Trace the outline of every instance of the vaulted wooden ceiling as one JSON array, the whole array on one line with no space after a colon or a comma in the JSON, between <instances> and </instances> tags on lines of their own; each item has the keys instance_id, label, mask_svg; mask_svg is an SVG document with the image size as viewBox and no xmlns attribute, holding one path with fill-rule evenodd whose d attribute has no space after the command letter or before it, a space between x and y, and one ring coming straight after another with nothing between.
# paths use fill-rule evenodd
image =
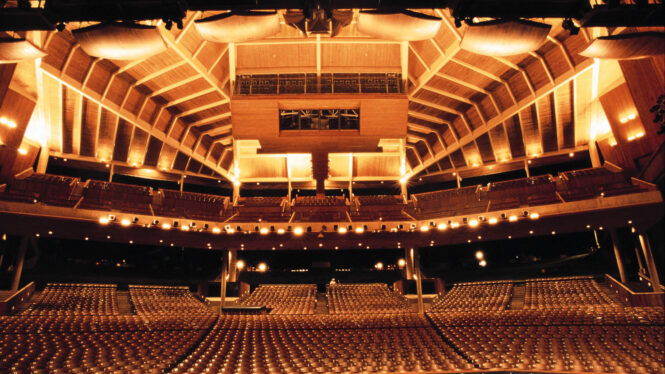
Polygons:
<instances>
[{"instance_id":1,"label":"vaulted wooden ceiling","mask_svg":"<svg viewBox=\"0 0 665 374\"><path fill-rule=\"evenodd\" d=\"M402 71L407 77L409 105L406 155L408 176L439 174L468 169L482 168L532 157L561 154L588 148L590 122L586 111L592 92L593 61L577 54L589 44L587 34L572 35L562 29L560 20L544 20L554 24L546 42L535 52L505 57L482 56L460 49L459 44L467 26L455 27L448 10L426 10L443 18L441 29L433 39L406 43L378 40L359 34L353 24L337 37L304 38L286 24L279 34L263 41L226 45L204 41L193 26L193 21L204 16L199 12L189 12L182 29L158 27L169 48L165 51L147 59L127 62L94 58L83 52L70 31L47 33L42 46L48 53L39 66L41 73L40 96L45 98L50 126L48 145L52 154L92 161L147 167L217 178L233 178L233 144L230 102L237 68L249 72L292 72L332 71L371 72ZM253 60L247 57L251 47L256 55ZM68 28L83 26L70 24Z\"/></svg>"}]
</instances>

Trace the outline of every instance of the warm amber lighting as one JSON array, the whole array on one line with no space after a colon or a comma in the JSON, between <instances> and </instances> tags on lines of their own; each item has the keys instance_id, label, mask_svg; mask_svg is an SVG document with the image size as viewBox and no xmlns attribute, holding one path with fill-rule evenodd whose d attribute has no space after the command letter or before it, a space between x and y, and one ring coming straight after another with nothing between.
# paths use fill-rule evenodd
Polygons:
<instances>
[{"instance_id":1,"label":"warm amber lighting","mask_svg":"<svg viewBox=\"0 0 665 374\"><path fill-rule=\"evenodd\" d=\"M181 227L181 231L189 231L189 226L187 225L182 225Z\"/></svg>"},{"instance_id":2,"label":"warm amber lighting","mask_svg":"<svg viewBox=\"0 0 665 374\"><path fill-rule=\"evenodd\" d=\"M4 125L10 128L16 128L17 126L17 125L14 121L10 120L5 117L0 117L0 124Z\"/></svg>"},{"instance_id":3,"label":"warm amber lighting","mask_svg":"<svg viewBox=\"0 0 665 374\"><path fill-rule=\"evenodd\" d=\"M440 223L437 225L437 229L441 231L445 230L447 229L447 225L444 223Z\"/></svg>"},{"instance_id":4,"label":"warm amber lighting","mask_svg":"<svg viewBox=\"0 0 665 374\"><path fill-rule=\"evenodd\" d=\"M479 263L479 266L484 267L488 264L487 263L485 260L481 260Z\"/></svg>"},{"instance_id":5,"label":"warm amber lighting","mask_svg":"<svg viewBox=\"0 0 665 374\"><path fill-rule=\"evenodd\" d=\"M519 218L515 215L511 215L509 218L509 221L512 222L516 222L518 219Z\"/></svg>"},{"instance_id":6,"label":"warm amber lighting","mask_svg":"<svg viewBox=\"0 0 665 374\"><path fill-rule=\"evenodd\" d=\"M261 235L267 235L269 233L269 229L266 227L261 227L259 231Z\"/></svg>"},{"instance_id":7,"label":"warm amber lighting","mask_svg":"<svg viewBox=\"0 0 665 374\"><path fill-rule=\"evenodd\" d=\"M342 226L338 228L338 233L340 234L344 234L348 232L347 228Z\"/></svg>"},{"instance_id":8,"label":"warm amber lighting","mask_svg":"<svg viewBox=\"0 0 665 374\"><path fill-rule=\"evenodd\" d=\"M258 264L257 268L259 272L265 272L268 268L267 264L262 262Z\"/></svg>"},{"instance_id":9,"label":"warm amber lighting","mask_svg":"<svg viewBox=\"0 0 665 374\"><path fill-rule=\"evenodd\" d=\"M480 260L484 259L484 253L481 251L477 251L475 254L476 259Z\"/></svg>"},{"instance_id":10,"label":"warm amber lighting","mask_svg":"<svg viewBox=\"0 0 665 374\"><path fill-rule=\"evenodd\" d=\"M163 223L161 227L163 228L161 229L168 230L171 228L171 225L168 223Z\"/></svg>"},{"instance_id":11,"label":"warm amber lighting","mask_svg":"<svg viewBox=\"0 0 665 374\"><path fill-rule=\"evenodd\" d=\"M628 141L632 141L638 138L640 138L644 136L645 135L644 132L640 132L628 137L627 139Z\"/></svg>"},{"instance_id":12,"label":"warm amber lighting","mask_svg":"<svg viewBox=\"0 0 665 374\"><path fill-rule=\"evenodd\" d=\"M570 152L569 155L569 157L574 157L574 153L572 152Z\"/></svg>"},{"instance_id":13,"label":"warm amber lighting","mask_svg":"<svg viewBox=\"0 0 665 374\"><path fill-rule=\"evenodd\" d=\"M277 228L277 233L281 235L285 233L285 230L283 228L279 228L278 230Z\"/></svg>"},{"instance_id":14,"label":"warm amber lighting","mask_svg":"<svg viewBox=\"0 0 665 374\"><path fill-rule=\"evenodd\" d=\"M455 229L459 227L459 223L457 222L451 222L450 225L451 228L454 229Z\"/></svg>"},{"instance_id":15,"label":"warm amber lighting","mask_svg":"<svg viewBox=\"0 0 665 374\"><path fill-rule=\"evenodd\" d=\"M632 113L628 115L624 117L623 116L620 120L620 123L624 124L631 120L632 120L636 118L636 114L634 113Z\"/></svg>"},{"instance_id":16,"label":"warm amber lighting","mask_svg":"<svg viewBox=\"0 0 665 374\"><path fill-rule=\"evenodd\" d=\"M245 264L243 260L238 260L236 263L236 267L238 270L242 270L245 266Z\"/></svg>"},{"instance_id":17,"label":"warm amber lighting","mask_svg":"<svg viewBox=\"0 0 665 374\"><path fill-rule=\"evenodd\" d=\"M400 258L397 263L398 267L400 268L404 268L406 266L406 262L405 259L401 258Z\"/></svg>"},{"instance_id":18,"label":"warm amber lighting","mask_svg":"<svg viewBox=\"0 0 665 374\"><path fill-rule=\"evenodd\" d=\"M498 223L498 219L496 217L492 217L488 219L488 223L491 225L497 224Z\"/></svg>"},{"instance_id":19,"label":"warm amber lighting","mask_svg":"<svg viewBox=\"0 0 665 374\"><path fill-rule=\"evenodd\" d=\"M132 222L128 219L122 219L121 222L120 222L122 226L129 226L131 223Z\"/></svg>"},{"instance_id":20,"label":"warm amber lighting","mask_svg":"<svg viewBox=\"0 0 665 374\"><path fill-rule=\"evenodd\" d=\"M215 234L219 234L221 233L221 229L218 227L214 227L213 229L212 227L212 232Z\"/></svg>"},{"instance_id":21,"label":"warm amber lighting","mask_svg":"<svg viewBox=\"0 0 665 374\"><path fill-rule=\"evenodd\" d=\"M19 154L23 155L27 155L28 151L24 148L20 148L17 150Z\"/></svg>"},{"instance_id":22,"label":"warm amber lighting","mask_svg":"<svg viewBox=\"0 0 665 374\"><path fill-rule=\"evenodd\" d=\"M533 212L530 214L530 218L534 220L539 218L539 213L535 212Z\"/></svg>"},{"instance_id":23,"label":"warm amber lighting","mask_svg":"<svg viewBox=\"0 0 665 374\"><path fill-rule=\"evenodd\" d=\"M358 234L360 234L364 232L364 228L361 226L359 226L355 228L355 232Z\"/></svg>"},{"instance_id":24,"label":"warm amber lighting","mask_svg":"<svg viewBox=\"0 0 665 374\"><path fill-rule=\"evenodd\" d=\"M378 262L375 264L375 268L378 270L383 270L384 266L382 262Z\"/></svg>"},{"instance_id":25,"label":"warm amber lighting","mask_svg":"<svg viewBox=\"0 0 665 374\"><path fill-rule=\"evenodd\" d=\"M478 220L474 219L472 219L468 221L468 225L471 227L477 227L479 224Z\"/></svg>"},{"instance_id":26,"label":"warm amber lighting","mask_svg":"<svg viewBox=\"0 0 665 374\"><path fill-rule=\"evenodd\" d=\"M293 231L294 235L298 235L296 236L302 235L304 231L302 227L295 227Z\"/></svg>"},{"instance_id":27,"label":"warm amber lighting","mask_svg":"<svg viewBox=\"0 0 665 374\"><path fill-rule=\"evenodd\" d=\"M420 227L420 231L422 232L426 232L429 231L429 226L425 225L424 225Z\"/></svg>"},{"instance_id":28,"label":"warm amber lighting","mask_svg":"<svg viewBox=\"0 0 665 374\"><path fill-rule=\"evenodd\" d=\"M230 227L226 229L226 233L229 234L233 234L235 231L236 230Z\"/></svg>"},{"instance_id":29,"label":"warm amber lighting","mask_svg":"<svg viewBox=\"0 0 665 374\"><path fill-rule=\"evenodd\" d=\"M105 225L109 223L109 219L106 217L100 217L99 219L99 223Z\"/></svg>"}]
</instances>

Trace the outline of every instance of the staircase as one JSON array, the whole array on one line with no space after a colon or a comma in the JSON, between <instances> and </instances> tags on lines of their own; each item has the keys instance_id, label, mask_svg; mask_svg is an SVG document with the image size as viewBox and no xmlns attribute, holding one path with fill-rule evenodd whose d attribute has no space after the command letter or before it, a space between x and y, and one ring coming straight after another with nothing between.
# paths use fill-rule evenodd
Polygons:
<instances>
[{"instance_id":1,"label":"staircase","mask_svg":"<svg viewBox=\"0 0 665 374\"><path fill-rule=\"evenodd\" d=\"M133 315L133 309L131 304L130 299L129 291L123 291L117 290L116 294L118 305L118 313L121 315Z\"/></svg>"},{"instance_id":2,"label":"staircase","mask_svg":"<svg viewBox=\"0 0 665 374\"><path fill-rule=\"evenodd\" d=\"M314 314L329 314L329 311L327 303L327 298L325 293L323 292L318 292L316 296L317 296L317 300L314 312Z\"/></svg>"},{"instance_id":3,"label":"staircase","mask_svg":"<svg viewBox=\"0 0 665 374\"><path fill-rule=\"evenodd\" d=\"M524 282L520 283L515 283L513 286L512 296L508 308L510 310L519 310L523 309L525 302L525 283Z\"/></svg>"}]
</instances>

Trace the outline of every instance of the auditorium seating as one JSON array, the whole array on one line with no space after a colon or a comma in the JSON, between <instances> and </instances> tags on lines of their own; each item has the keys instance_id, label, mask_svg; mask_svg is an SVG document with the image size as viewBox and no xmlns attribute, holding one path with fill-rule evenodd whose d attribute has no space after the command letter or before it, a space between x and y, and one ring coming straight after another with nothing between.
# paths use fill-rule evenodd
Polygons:
<instances>
[{"instance_id":1,"label":"auditorium seating","mask_svg":"<svg viewBox=\"0 0 665 374\"><path fill-rule=\"evenodd\" d=\"M622 172L614 172L604 167L578 170L560 173L562 183L562 187L560 193L564 200L569 201L588 199L603 196L610 196L641 191L640 187L632 185Z\"/></svg>"},{"instance_id":2,"label":"auditorium seating","mask_svg":"<svg viewBox=\"0 0 665 374\"><path fill-rule=\"evenodd\" d=\"M369 196L355 196L351 208L350 216L353 221L372 221L376 220L387 221L403 221L412 219L404 211L408 209L401 195L371 195Z\"/></svg>"},{"instance_id":3,"label":"auditorium seating","mask_svg":"<svg viewBox=\"0 0 665 374\"><path fill-rule=\"evenodd\" d=\"M294 206L306 206L310 207L331 206L345 206L345 198L342 196L297 196L294 200Z\"/></svg>"},{"instance_id":4,"label":"auditorium seating","mask_svg":"<svg viewBox=\"0 0 665 374\"><path fill-rule=\"evenodd\" d=\"M152 316L155 315L168 315L191 316L208 315L215 312L200 300L194 297L187 287L155 286L149 286L129 285L130 300L136 313L140 315Z\"/></svg>"},{"instance_id":5,"label":"auditorium seating","mask_svg":"<svg viewBox=\"0 0 665 374\"><path fill-rule=\"evenodd\" d=\"M571 309L576 308L591 308L623 306L615 301L607 294L599 289L598 285L590 276L589 278L541 279L526 281L525 308L530 309L538 309L561 308Z\"/></svg>"},{"instance_id":6,"label":"auditorium seating","mask_svg":"<svg viewBox=\"0 0 665 374\"><path fill-rule=\"evenodd\" d=\"M270 314L313 314L316 303L316 285L290 285L267 284L260 285L248 296L238 300L238 305L257 306L265 306L272 309Z\"/></svg>"},{"instance_id":7,"label":"auditorium seating","mask_svg":"<svg viewBox=\"0 0 665 374\"><path fill-rule=\"evenodd\" d=\"M372 283L374 284L332 284L327 286L327 296L330 314L386 313L408 313L412 312L405 298L389 289L386 284Z\"/></svg>"},{"instance_id":8,"label":"auditorium seating","mask_svg":"<svg viewBox=\"0 0 665 374\"><path fill-rule=\"evenodd\" d=\"M230 220L234 222L288 222L291 217L288 201L285 197L241 197L237 204L233 218Z\"/></svg>"},{"instance_id":9,"label":"auditorium seating","mask_svg":"<svg viewBox=\"0 0 665 374\"><path fill-rule=\"evenodd\" d=\"M116 294L116 285L106 284L71 284L49 283L41 293L38 300L22 313L30 315L118 315L118 308Z\"/></svg>"},{"instance_id":10,"label":"auditorium seating","mask_svg":"<svg viewBox=\"0 0 665 374\"><path fill-rule=\"evenodd\" d=\"M199 219L219 220L223 215L228 206L229 198L221 196L189 192L177 191L162 189L157 193L162 197L160 205L154 204L155 213L166 216Z\"/></svg>"},{"instance_id":11,"label":"auditorium seating","mask_svg":"<svg viewBox=\"0 0 665 374\"><path fill-rule=\"evenodd\" d=\"M450 216L461 215L471 213L481 213L486 211L490 201L483 194L479 186L470 186L457 189L452 189L411 195L415 203L415 208L421 218L427 218L441 215L446 216Z\"/></svg>"},{"instance_id":12,"label":"auditorium seating","mask_svg":"<svg viewBox=\"0 0 665 374\"><path fill-rule=\"evenodd\" d=\"M543 175L534 177L491 183L488 186L487 196L490 201L490 210L510 209L528 205L541 205L560 202L556 194L556 183L551 175Z\"/></svg>"},{"instance_id":13,"label":"auditorium seating","mask_svg":"<svg viewBox=\"0 0 665 374\"><path fill-rule=\"evenodd\" d=\"M305 372L309 373L352 372L429 372L458 370L473 367L442 341L424 319L415 316L406 320L399 316L390 315L344 316L268 316L227 316L220 318L218 325L203 340L193 352L174 369L172 373L248 373L252 372L283 373ZM312 323L300 324L303 318Z\"/></svg>"},{"instance_id":14,"label":"auditorium seating","mask_svg":"<svg viewBox=\"0 0 665 374\"><path fill-rule=\"evenodd\" d=\"M70 206L74 206L78 200L78 196L72 196L73 192L79 181L77 178L55 175L34 173L27 177L22 179L15 179L11 181L6 191L0 194L0 199L35 203L40 202L51 205Z\"/></svg>"},{"instance_id":15,"label":"auditorium seating","mask_svg":"<svg viewBox=\"0 0 665 374\"><path fill-rule=\"evenodd\" d=\"M83 199L78 208L105 210L117 210L134 213L152 215L150 204L152 200L152 189L148 187L138 186L116 183L112 183L94 180L88 180L83 189Z\"/></svg>"},{"instance_id":16,"label":"auditorium seating","mask_svg":"<svg viewBox=\"0 0 665 374\"><path fill-rule=\"evenodd\" d=\"M443 295L437 296L431 305L430 310L480 310L484 311L505 310L510 301L513 286L512 282L504 282L461 284L457 284L448 292Z\"/></svg>"}]
</instances>

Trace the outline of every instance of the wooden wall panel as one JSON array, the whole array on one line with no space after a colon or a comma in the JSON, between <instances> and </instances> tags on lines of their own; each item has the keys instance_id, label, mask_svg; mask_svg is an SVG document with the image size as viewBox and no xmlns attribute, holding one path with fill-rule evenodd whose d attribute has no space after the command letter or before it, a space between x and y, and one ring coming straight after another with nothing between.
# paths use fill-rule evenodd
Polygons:
<instances>
[{"instance_id":1,"label":"wooden wall panel","mask_svg":"<svg viewBox=\"0 0 665 374\"><path fill-rule=\"evenodd\" d=\"M144 165L149 166L158 167L159 158L162 148L163 142L156 138L150 135L148 142L147 149L144 161Z\"/></svg>"},{"instance_id":2,"label":"wooden wall panel","mask_svg":"<svg viewBox=\"0 0 665 374\"><path fill-rule=\"evenodd\" d=\"M519 122L519 117L516 115L504 121L504 124L510 147L512 158L515 158L525 156L525 146L523 140L520 123Z\"/></svg>"},{"instance_id":3,"label":"wooden wall panel","mask_svg":"<svg viewBox=\"0 0 665 374\"><path fill-rule=\"evenodd\" d=\"M118 118L112 113L107 110L102 109L101 115L98 144L97 149L97 154L100 160L109 161L112 159L114 146L115 136L117 128Z\"/></svg>"},{"instance_id":4,"label":"wooden wall panel","mask_svg":"<svg viewBox=\"0 0 665 374\"><path fill-rule=\"evenodd\" d=\"M507 76L506 80L510 86L512 91L515 96L516 100L520 101L532 95L529 87L523 74L518 72L514 72ZM506 105L505 101L503 105ZM510 98L507 99L510 100ZM512 101L509 102L512 103Z\"/></svg>"},{"instance_id":5,"label":"wooden wall panel","mask_svg":"<svg viewBox=\"0 0 665 374\"><path fill-rule=\"evenodd\" d=\"M62 88L62 99L63 97L62 114L63 119L62 126L62 149L63 153L74 153L74 133L73 135L76 106L76 101L80 99L80 95L74 91L63 85Z\"/></svg>"},{"instance_id":6,"label":"wooden wall panel","mask_svg":"<svg viewBox=\"0 0 665 374\"><path fill-rule=\"evenodd\" d=\"M117 66L116 66L111 62L107 60L102 60L93 67L90 73L90 77L86 83L86 87L88 87L101 96L103 94L107 84L112 75L113 72L117 70Z\"/></svg>"},{"instance_id":7,"label":"wooden wall panel","mask_svg":"<svg viewBox=\"0 0 665 374\"><path fill-rule=\"evenodd\" d=\"M499 161L505 161L511 158L511 152L510 147L503 124L501 124L491 129L489 133L495 154Z\"/></svg>"},{"instance_id":8,"label":"wooden wall panel","mask_svg":"<svg viewBox=\"0 0 665 374\"><path fill-rule=\"evenodd\" d=\"M463 146L462 150L466 161L467 165L474 167L480 166L482 163L482 158L474 141Z\"/></svg>"},{"instance_id":9,"label":"wooden wall panel","mask_svg":"<svg viewBox=\"0 0 665 374\"><path fill-rule=\"evenodd\" d=\"M79 82L83 81L93 59L89 56L80 48L76 48L70 60L65 73L67 75Z\"/></svg>"},{"instance_id":10,"label":"wooden wall panel","mask_svg":"<svg viewBox=\"0 0 665 374\"><path fill-rule=\"evenodd\" d=\"M476 139L476 143L483 163L487 163L494 162L495 160L494 152L492 146L488 133L486 133L481 135Z\"/></svg>"},{"instance_id":11,"label":"wooden wall panel","mask_svg":"<svg viewBox=\"0 0 665 374\"><path fill-rule=\"evenodd\" d=\"M118 127L115 138L113 154L113 160L123 162L127 162L128 158L129 148L133 129L133 125L121 118L120 118L118 123Z\"/></svg>"},{"instance_id":12,"label":"wooden wall panel","mask_svg":"<svg viewBox=\"0 0 665 374\"><path fill-rule=\"evenodd\" d=\"M148 139L148 133L135 126L133 132L128 158L130 164L142 165L144 161Z\"/></svg>"},{"instance_id":13,"label":"wooden wall panel","mask_svg":"<svg viewBox=\"0 0 665 374\"><path fill-rule=\"evenodd\" d=\"M530 106L520 112L519 117L522 128L522 133L524 144L526 149L527 155L534 155L542 153L542 147L538 124L537 121L535 104Z\"/></svg>"},{"instance_id":14,"label":"wooden wall panel","mask_svg":"<svg viewBox=\"0 0 665 374\"><path fill-rule=\"evenodd\" d=\"M96 147L99 123L99 105L85 98L84 98L83 102L82 115L81 119L82 123L81 128L81 136L80 155L85 156L96 157Z\"/></svg>"},{"instance_id":15,"label":"wooden wall panel","mask_svg":"<svg viewBox=\"0 0 665 374\"><path fill-rule=\"evenodd\" d=\"M530 56L521 63L520 62L520 66L525 69L535 90L542 88L550 84L546 71L542 64L539 60L534 57Z\"/></svg>"},{"instance_id":16,"label":"wooden wall panel","mask_svg":"<svg viewBox=\"0 0 665 374\"><path fill-rule=\"evenodd\" d=\"M553 95L550 94L540 100L536 103L538 111L538 121L542 136L542 147L544 152L552 152L558 150L558 140L556 126L554 119Z\"/></svg>"},{"instance_id":17,"label":"wooden wall panel","mask_svg":"<svg viewBox=\"0 0 665 374\"><path fill-rule=\"evenodd\" d=\"M455 150L457 151L453 152L449 155L451 160L456 168L459 168L467 166L467 164L464 155L461 150Z\"/></svg>"},{"instance_id":18,"label":"wooden wall panel","mask_svg":"<svg viewBox=\"0 0 665 374\"><path fill-rule=\"evenodd\" d=\"M238 45L236 48L236 70L237 74L244 74L292 72L316 72L316 44L310 44L261 45Z\"/></svg>"},{"instance_id":19,"label":"wooden wall panel","mask_svg":"<svg viewBox=\"0 0 665 374\"><path fill-rule=\"evenodd\" d=\"M570 83L559 87L555 91L555 98L556 108L555 106L557 124L562 127L562 139L561 146L564 148L570 148L575 146L575 128L573 106L574 95L573 94L573 89L574 85L572 81Z\"/></svg>"},{"instance_id":20,"label":"wooden wall panel","mask_svg":"<svg viewBox=\"0 0 665 374\"><path fill-rule=\"evenodd\" d=\"M358 72L401 72L400 45L396 43L392 44L321 44L321 67L323 72L349 71ZM425 53L425 56L431 59L430 53Z\"/></svg>"},{"instance_id":21,"label":"wooden wall panel","mask_svg":"<svg viewBox=\"0 0 665 374\"><path fill-rule=\"evenodd\" d=\"M65 32L62 33L54 31L55 35L51 39L46 49L48 54L42 59L42 63L45 63L59 70L61 70L64 64L67 54L74 42L69 34Z\"/></svg>"}]
</instances>

